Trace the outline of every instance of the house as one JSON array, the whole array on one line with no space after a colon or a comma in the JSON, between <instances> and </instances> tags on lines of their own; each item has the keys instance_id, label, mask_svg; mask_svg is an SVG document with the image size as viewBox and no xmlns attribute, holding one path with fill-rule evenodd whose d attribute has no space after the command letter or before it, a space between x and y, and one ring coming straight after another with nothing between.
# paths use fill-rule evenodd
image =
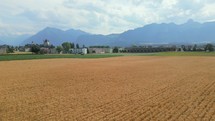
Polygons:
<instances>
[{"instance_id":1,"label":"house","mask_svg":"<svg viewBox=\"0 0 215 121\"><path fill-rule=\"evenodd\" d=\"M118 48L118 52L120 53L125 52L125 48Z\"/></svg>"},{"instance_id":2,"label":"house","mask_svg":"<svg viewBox=\"0 0 215 121\"><path fill-rule=\"evenodd\" d=\"M176 47L176 52L184 52L184 51L182 47L178 47L177 49Z\"/></svg>"},{"instance_id":3,"label":"house","mask_svg":"<svg viewBox=\"0 0 215 121\"><path fill-rule=\"evenodd\" d=\"M31 48L29 47L25 47L25 52L31 52Z\"/></svg>"},{"instance_id":4,"label":"house","mask_svg":"<svg viewBox=\"0 0 215 121\"><path fill-rule=\"evenodd\" d=\"M89 48L89 53L95 53L99 54L106 53L113 53L113 49L111 48Z\"/></svg>"},{"instance_id":5,"label":"house","mask_svg":"<svg viewBox=\"0 0 215 121\"><path fill-rule=\"evenodd\" d=\"M71 52L69 53L76 54L87 54L87 48L75 48L68 50Z\"/></svg>"},{"instance_id":6,"label":"house","mask_svg":"<svg viewBox=\"0 0 215 121\"><path fill-rule=\"evenodd\" d=\"M53 48L41 47L40 49L40 53L43 54L58 54L57 50L55 49L57 48Z\"/></svg>"},{"instance_id":7,"label":"house","mask_svg":"<svg viewBox=\"0 0 215 121\"><path fill-rule=\"evenodd\" d=\"M23 46L19 46L17 51L21 52L25 52L25 47Z\"/></svg>"},{"instance_id":8,"label":"house","mask_svg":"<svg viewBox=\"0 0 215 121\"><path fill-rule=\"evenodd\" d=\"M1 47L0 45L0 54L6 54L7 52L7 46L6 45L2 45Z\"/></svg>"},{"instance_id":9,"label":"house","mask_svg":"<svg viewBox=\"0 0 215 121\"><path fill-rule=\"evenodd\" d=\"M46 47L50 46L50 44L49 40L46 39L46 41L45 39L43 45Z\"/></svg>"},{"instance_id":10,"label":"house","mask_svg":"<svg viewBox=\"0 0 215 121\"><path fill-rule=\"evenodd\" d=\"M45 47L41 47L40 49L40 53L43 54L49 54L50 50L50 49Z\"/></svg>"},{"instance_id":11,"label":"house","mask_svg":"<svg viewBox=\"0 0 215 121\"><path fill-rule=\"evenodd\" d=\"M56 48L52 48L49 50L49 54L59 54Z\"/></svg>"}]
</instances>

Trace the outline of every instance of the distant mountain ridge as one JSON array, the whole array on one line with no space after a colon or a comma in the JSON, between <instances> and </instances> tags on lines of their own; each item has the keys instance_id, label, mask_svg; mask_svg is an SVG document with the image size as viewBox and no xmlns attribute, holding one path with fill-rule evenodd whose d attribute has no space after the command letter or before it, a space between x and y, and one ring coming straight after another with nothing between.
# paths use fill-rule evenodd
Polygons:
<instances>
[{"instance_id":1,"label":"distant mountain ridge","mask_svg":"<svg viewBox=\"0 0 215 121\"><path fill-rule=\"evenodd\" d=\"M158 24L152 24L139 28L122 33L118 39L118 40L122 40L126 42L129 44L135 43L133 44L155 43L195 43L207 41L208 42L215 42L215 22L213 22L205 23L201 24L192 20L189 20L187 23L179 25L177 25L173 23L165 24L166 23ZM133 40L132 43L131 42L130 40Z\"/></svg>"},{"instance_id":2,"label":"distant mountain ridge","mask_svg":"<svg viewBox=\"0 0 215 121\"><path fill-rule=\"evenodd\" d=\"M137 28L133 30L129 30L119 34L102 35L90 34L86 32L79 30L75 30L73 29L65 31L56 28L52 28L48 27L24 41L23 44L30 43L33 41L36 43L42 43L44 39L46 39L50 40L52 44L56 45L60 45L63 42L68 41L78 43L81 45L89 46L96 45L122 46L140 45L149 44L161 44L166 43L164 44L185 43L198 43L215 42L215 22L207 22L202 24L194 21L190 20L186 22L186 23L178 25L174 23L150 24L143 27Z\"/></svg>"},{"instance_id":3,"label":"distant mountain ridge","mask_svg":"<svg viewBox=\"0 0 215 121\"><path fill-rule=\"evenodd\" d=\"M18 45L20 45L20 43L24 42L22 41L30 37L31 36L33 35L25 34L22 35L10 35L0 36L0 38L5 44L17 46Z\"/></svg>"},{"instance_id":4,"label":"distant mountain ridge","mask_svg":"<svg viewBox=\"0 0 215 121\"><path fill-rule=\"evenodd\" d=\"M86 35L89 34L80 30L74 30L72 29L65 31L55 28L48 27L39 32L37 34L32 36L23 42L22 44L32 43L32 42L36 43L41 44L44 42L42 41L46 39L50 40L50 42L54 45L59 45L66 41L75 42L78 37L82 35Z\"/></svg>"}]
</instances>

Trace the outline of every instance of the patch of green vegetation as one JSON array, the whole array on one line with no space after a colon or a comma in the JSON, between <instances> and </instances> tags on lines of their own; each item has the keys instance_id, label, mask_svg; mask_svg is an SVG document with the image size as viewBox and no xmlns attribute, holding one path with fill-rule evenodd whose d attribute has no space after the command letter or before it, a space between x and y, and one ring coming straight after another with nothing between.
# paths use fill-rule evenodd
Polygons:
<instances>
[{"instance_id":1,"label":"patch of green vegetation","mask_svg":"<svg viewBox=\"0 0 215 121\"><path fill-rule=\"evenodd\" d=\"M84 58L88 59L93 58L107 58L111 57L128 56L215 56L215 52L161 52L157 53L121 53L103 54L96 54L78 55L67 54L47 55L43 55L25 54L14 54L0 55L0 61L4 61L19 60L24 60L41 59L46 59L63 58Z\"/></svg>"},{"instance_id":2,"label":"patch of green vegetation","mask_svg":"<svg viewBox=\"0 0 215 121\"><path fill-rule=\"evenodd\" d=\"M0 61L4 61L19 60L25 60L40 59L46 59L61 58L103 58L114 57L123 56L119 54L120 55L115 54L111 55L113 54L96 54L80 55L64 54L63 55L57 54L59 55L40 55L24 54L20 55L20 54L15 55L11 55L7 54L9 55L0 55Z\"/></svg>"},{"instance_id":3,"label":"patch of green vegetation","mask_svg":"<svg viewBox=\"0 0 215 121\"><path fill-rule=\"evenodd\" d=\"M125 53L122 55L127 56L153 56L159 53Z\"/></svg>"},{"instance_id":4,"label":"patch of green vegetation","mask_svg":"<svg viewBox=\"0 0 215 121\"><path fill-rule=\"evenodd\" d=\"M155 53L117 53L118 55L125 56L215 56L215 52L159 52ZM113 54L109 54L111 55L115 55L114 52Z\"/></svg>"}]
</instances>

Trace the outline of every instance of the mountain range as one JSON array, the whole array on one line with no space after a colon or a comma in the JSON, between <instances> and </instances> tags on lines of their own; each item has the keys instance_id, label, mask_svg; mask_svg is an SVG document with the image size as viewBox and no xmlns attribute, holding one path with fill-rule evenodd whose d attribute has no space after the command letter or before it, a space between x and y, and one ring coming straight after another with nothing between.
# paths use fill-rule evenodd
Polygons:
<instances>
[{"instance_id":1,"label":"mountain range","mask_svg":"<svg viewBox=\"0 0 215 121\"><path fill-rule=\"evenodd\" d=\"M83 35L87 35L89 34L80 30L76 30L72 29L65 31L55 28L48 27L39 32L35 35L32 36L24 41L22 44L28 44L33 42L36 43L41 44L46 39L50 40L50 42L54 45L60 45L64 42L67 41L74 42L78 39L77 38Z\"/></svg>"},{"instance_id":2,"label":"mountain range","mask_svg":"<svg viewBox=\"0 0 215 121\"><path fill-rule=\"evenodd\" d=\"M126 31L122 33L118 34L103 35L99 34L92 34L79 30L70 29L65 31L55 28L48 27L44 29L36 34L28 38L22 42L22 45L33 42L39 44L43 43L43 40L48 39L54 45L59 45L66 41L77 43L81 45L89 46L98 45L121 46L141 45L148 44L163 44L190 43L188 44L195 43L204 43L215 42L215 22L210 22L202 23L196 22L192 20L188 20L186 23L178 25L179 24L171 23L167 23L157 24L155 23L147 25L143 27L138 28L131 30Z\"/></svg>"},{"instance_id":3,"label":"mountain range","mask_svg":"<svg viewBox=\"0 0 215 121\"><path fill-rule=\"evenodd\" d=\"M2 42L9 45L13 45L16 46L23 42L23 40L25 40L31 36L32 35L26 34L22 34L24 35L8 35L0 36L0 39L5 41Z\"/></svg>"}]
</instances>

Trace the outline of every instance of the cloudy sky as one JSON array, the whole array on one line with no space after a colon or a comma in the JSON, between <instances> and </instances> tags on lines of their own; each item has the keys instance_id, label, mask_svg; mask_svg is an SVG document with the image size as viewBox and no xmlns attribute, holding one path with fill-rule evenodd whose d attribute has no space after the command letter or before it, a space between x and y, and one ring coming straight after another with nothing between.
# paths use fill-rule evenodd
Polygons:
<instances>
[{"instance_id":1,"label":"cloudy sky","mask_svg":"<svg viewBox=\"0 0 215 121\"><path fill-rule=\"evenodd\" d=\"M51 27L56 27L65 30L70 28L79 29L92 33L101 34L117 33L122 32L126 30L144 26L144 25L152 23L166 23L173 22L178 24L186 22L190 18L196 21L201 22L211 21L215 20L215 0L0 0L0 35L12 35L33 34L48 26Z\"/></svg>"}]
</instances>

